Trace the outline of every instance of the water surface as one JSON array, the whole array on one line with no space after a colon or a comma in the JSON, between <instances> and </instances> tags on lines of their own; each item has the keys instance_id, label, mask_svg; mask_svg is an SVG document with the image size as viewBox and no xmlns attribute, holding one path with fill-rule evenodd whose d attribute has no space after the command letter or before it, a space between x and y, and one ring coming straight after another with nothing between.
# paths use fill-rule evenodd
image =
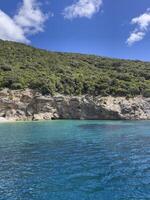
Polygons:
<instances>
[{"instance_id":1,"label":"water surface","mask_svg":"<svg viewBox=\"0 0 150 200\"><path fill-rule=\"evenodd\" d=\"M0 200L150 200L150 121L74 121L68 120L66 121L58 121L23 123L16 123L0 124Z\"/></svg>"}]
</instances>

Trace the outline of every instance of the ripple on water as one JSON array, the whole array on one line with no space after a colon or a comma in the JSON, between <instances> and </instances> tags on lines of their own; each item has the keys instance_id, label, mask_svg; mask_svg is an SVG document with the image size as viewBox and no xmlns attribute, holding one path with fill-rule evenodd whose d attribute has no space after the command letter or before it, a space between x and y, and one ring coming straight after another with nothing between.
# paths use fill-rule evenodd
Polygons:
<instances>
[{"instance_id":1,"label":"ripple on water","mask_svg":"<svg viewBox=\"0 0 150 200\"><path fill-rule=\"evenodd\" d=\"M74 200L78 199L83 200L150 200L150 194L150 122L142 122L101 121L67 121L59 122L55 122L41 123L36 126L28 123L16 125L0 125L0 200L51 200Z\"/></svg>"}]
</instances>

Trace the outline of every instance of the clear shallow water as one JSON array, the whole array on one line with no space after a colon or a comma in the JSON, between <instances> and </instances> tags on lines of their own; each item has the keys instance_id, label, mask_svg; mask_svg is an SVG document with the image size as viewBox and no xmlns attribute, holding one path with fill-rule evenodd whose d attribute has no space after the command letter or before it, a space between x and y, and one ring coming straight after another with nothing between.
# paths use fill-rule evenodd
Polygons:
<instances>
[{"instance_id":1,"label":"clear shallow water","mask_svg":"<svg viewBox=\"0 0 150 200\"><path fill-rule=\"evenodd\" d=\"M150 200L150 122L146 121L139 121L133 122L127 121L52 121L50 122L20 123L0 124L0 200Z\"/></svg>"}]
</instances>

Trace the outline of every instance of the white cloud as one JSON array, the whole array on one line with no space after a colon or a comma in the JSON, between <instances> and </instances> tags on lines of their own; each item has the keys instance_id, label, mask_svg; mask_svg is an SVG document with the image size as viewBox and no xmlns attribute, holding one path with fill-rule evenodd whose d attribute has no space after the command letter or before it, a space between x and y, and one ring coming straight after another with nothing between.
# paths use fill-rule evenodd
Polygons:
<instances>
[{"instance_id":1,"label":"white cloud","mask_svg":"<svg viewBox=\"0 0 150 200\"><path fill-rule=\"evenodd\" d=\"M130 47L133 43L140 41L144 38L145 34L144 32L132 32L127 40L127 43Z\"/></svg>"},{"instance_id":2,"label":"white cloud","mask_svg":"<svg viewBox=\"0 0 150 200\"><path fill-rule=\"evenodd\" d=\"M147 30L147 29L150 24L150 11L148 10L147 9L146 13L143 14L138 17L132 19L131 23L133 24L137 24L141 30Z\"/></svg>"},{"instance_id":3,"label":"white cloud","mask_svg":"<svg viewBox=\"0 0 150 200\"><path fill-rule=\"evenodd\" d=\"M78 0L77 2L65 8L64 12L63 13L64 17L68 19L72 19L78 17L82 17L91 18L93 15L94 14L98 12L99 11L102 4L102 0Z\"/></svg>"},{"instance_id":4,"label":"white cloud","mask_svg":"<svg viewBox=\"0 0 150 200\"><path fill-rule=\"evenodd\" d=\"M0 9L0 39L7 40L22 42L28 43L29 42L26 38L23 30L15 23L13 19L12 19L6 14L2 11Z\"/></svg>"},{"instance_id":5,"label":"white cloud","mask_svg":"<svg viewBox=\"0 0 150 200\"><path fill-rule=\"evenodd\" d=\"M19 10L18 14L14 17L15 22L21 27L24 29L25 33L30 33L28 34L37 33L43 31L43 27L44 23L47 18L47 15L43 14L44 13L40 10L38 2L35 0L24 0L22 5L20 9Z\"/></svg>"},{"instance_id":6,"label":"white cloud","mask_svg":"<svg viewBox=\"0 0 150 200\"><path fill-rule=\"evenodd\" d=\"M2 11L0 9L0 39L7 40L15 41L20 42L29 43L29 41L27 38L28 35L35 34L39 32L43 31L44 22L46 21L47 17L41 10L37 1L35 0L23 0L23 2L21 6L15 16L13 17L12 18Z\"/></svg>"},{"instance_id":7,"label":"white cloud","mask_svg":"<svg viewBox=\"0 0 150 200\"><path fill-rule=\"evenodd\" d=\"M131 25L132 24L137 26L131 33L126 42L127 42L128 46L129 45L135 44L134 43L142 40L145 36L150 26L150 10L148 9L145 13L135 18L134 17L131 21Z\"/></svg>"}]
</instances>

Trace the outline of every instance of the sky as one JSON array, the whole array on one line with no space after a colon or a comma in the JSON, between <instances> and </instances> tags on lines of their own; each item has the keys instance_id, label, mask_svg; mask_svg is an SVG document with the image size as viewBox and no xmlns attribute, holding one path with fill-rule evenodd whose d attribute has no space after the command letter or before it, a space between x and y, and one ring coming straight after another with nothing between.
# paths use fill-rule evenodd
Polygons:
<instances>
[{"instance_id":1,"label":"sky","mask_svg":"<svg viewBox=\"0 0 150 200\"><path fill-rule=\"evenodd\" d=\"M68 0L12 0L14 1L6 0L0 0L0 39L20 42L51 51L72 52L85 53L117 58L136 59L150 61L150 55L148 50L150 49L150 0Z\"/></svg>"}]
</instances>

